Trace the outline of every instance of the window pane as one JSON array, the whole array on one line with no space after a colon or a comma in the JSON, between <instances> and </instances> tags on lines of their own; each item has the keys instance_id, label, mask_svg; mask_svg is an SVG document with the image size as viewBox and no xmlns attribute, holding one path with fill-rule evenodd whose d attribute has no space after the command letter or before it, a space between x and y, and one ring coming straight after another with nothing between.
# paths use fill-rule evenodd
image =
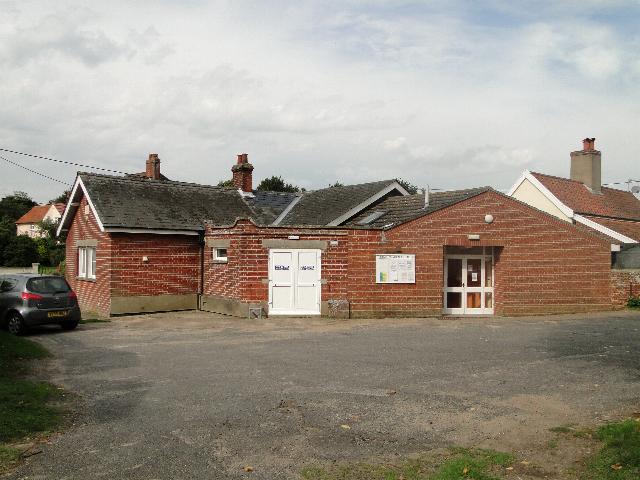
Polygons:
<instances>
[{"instance_id":1,"label":"window pane","mask_svg":"<svg viewBox=\"0 0 640 480\"><path fill-rule=\"evenodd\" d=\"M96 249L94 248L89 248L88 250L90 255L89 270L89 274L88 276L95 279L96 269Z\"/></svg>"},{"instance_id":2,"label":"window pane","mask_svg":"<svg viewBox=\"0 0 640 480\"><path fill-rule=\"evenodd\" d=\"M460 292L447 292L446 295L446 308L462 308L462 293Z\"/></svg>"},{"instance_id":3,"label":"window pane","mask_svg":"<svg viewBox=\"0 0 640 480\"><path fill-rule=\"evenodd\" d=\"M485 308L493 308L493 304L492 297L493 296L492 292L486 292L485 295Z\"/></svg>"},{"instance_id":4,"label":"window pane","mask_svg":"<svg viewBox=\"0 0 640 480\"><path fill-rule=\"evenodd\" d=\"M462 259L451 259L450 257L447 261L447 268L448 266L447 275L447 287L462 287Z\"/></svg>"},{"instance_id":5,"label":"window pane","mask_svg":"<svg viewBox=\"0 0 640 480\"><path fill-rule=\"evenodd\" d=\"M480 287L482 279L481 278L481 259L467 259L467 287Z\"/></svg>"},{"instance_id":6,"label":"window pane","mask_svg":"<svg viewBox=\"0 0 640 480\"><path fill-rule=\"evenodd\" d=\"M78 250L78 264L77 269L79 278L80 277L85 277L86 275L86 251L84 247L79 247Z\"/></svg>"},{"instance_id":7,"label":"window pane","mask_svg":"<svg viewBox=\"0 0 640 480\"><path fill-rule=\"evenodd\" d=\"M39 277L31 279L27 282L27 290L37 293L57 293L68 292L70 289L66 281L60 277Z\"/></svg>"},{"instance_id":8,"label":"window pane","mask_svg":"<svg viewBox=\"0 0 640 480\"><path fill-rule=\"evenodd\" d=\"M485 287L492 287L493 285L492 281L493 279L492 271L493 269L493 261L492 257L487 257L485 260Z\"/></svg>"},{"instance_id":9,"label":"window pane","mask_svg":"<svg viewBox=\"0 0 640 480\"><path fill-rule=\"evenodd\" d=\"M481 308L481 293L479 292L468 292L467 295L467 302L466 307L469 308Z\"/></svg>"}]
</instances>

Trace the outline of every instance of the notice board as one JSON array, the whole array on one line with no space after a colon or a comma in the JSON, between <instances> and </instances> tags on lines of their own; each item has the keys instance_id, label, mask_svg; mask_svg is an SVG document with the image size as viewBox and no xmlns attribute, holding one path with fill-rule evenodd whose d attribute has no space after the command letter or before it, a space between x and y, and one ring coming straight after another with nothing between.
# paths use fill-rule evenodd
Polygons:
<instances>
[{"instance_id":1,"label":"notice board","mask_svg":"<svg viewBox=\"0 0 640 480\"><path fill-rule=\"evenodd\" d=\"M415 254L376 254L376 283L415 283Z\"/></svg>"}]
</instances>

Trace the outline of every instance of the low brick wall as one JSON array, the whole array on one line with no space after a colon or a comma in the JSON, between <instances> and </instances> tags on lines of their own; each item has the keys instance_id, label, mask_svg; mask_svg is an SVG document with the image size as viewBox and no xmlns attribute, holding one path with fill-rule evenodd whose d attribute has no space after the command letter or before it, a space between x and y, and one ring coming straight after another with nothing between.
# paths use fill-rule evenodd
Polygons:
<instances>
[{"instance_id":1,"label":"low brick wall","mask_svg":"<svg viewBox=\"0 0 640 480\"><path fill-rule=\"evenodd\" d=\"M611 282L612 286L611 290L612 294L612 305L619 308L626 306L629 297L636 296L640 296L640 269L628 270L617 270L613 269L611 272Z\"/></svg>"}]
</instances>

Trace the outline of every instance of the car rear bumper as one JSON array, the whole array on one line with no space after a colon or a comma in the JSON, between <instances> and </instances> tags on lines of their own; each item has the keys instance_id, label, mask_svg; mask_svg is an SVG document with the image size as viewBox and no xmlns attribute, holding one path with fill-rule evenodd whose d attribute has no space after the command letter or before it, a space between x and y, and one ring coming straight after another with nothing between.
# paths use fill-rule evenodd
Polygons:
<instances>
[{"instance_id":1,"label":"car rear bumper","mask_svg":"<svg viewBox=\"0 0 640 480\"><path fill-rule=\"evenodd\" d=\"M81 318L80 308L77 306L59 309L49 309L45 310L37 309L26 309L20 312L27 326L31 326L47 324L58 324L70 322L79 322Z\"/></svg>"}]
</instances>

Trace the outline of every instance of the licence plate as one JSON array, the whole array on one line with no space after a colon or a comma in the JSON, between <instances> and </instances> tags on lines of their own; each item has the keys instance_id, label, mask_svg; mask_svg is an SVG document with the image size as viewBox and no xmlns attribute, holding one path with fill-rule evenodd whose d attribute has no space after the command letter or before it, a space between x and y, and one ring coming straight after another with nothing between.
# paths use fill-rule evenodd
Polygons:
<instances>
[{"instance_id":1,"label":"licence plate","mask_svg":"<svg viewBox=\"0 0 640 480\"><path fill-rule=\"evenodd\" d=\"M69 311L55 311L51 312L48 312L48 318L64 317L68 315Z\"/></svg>"}]
</instances>

